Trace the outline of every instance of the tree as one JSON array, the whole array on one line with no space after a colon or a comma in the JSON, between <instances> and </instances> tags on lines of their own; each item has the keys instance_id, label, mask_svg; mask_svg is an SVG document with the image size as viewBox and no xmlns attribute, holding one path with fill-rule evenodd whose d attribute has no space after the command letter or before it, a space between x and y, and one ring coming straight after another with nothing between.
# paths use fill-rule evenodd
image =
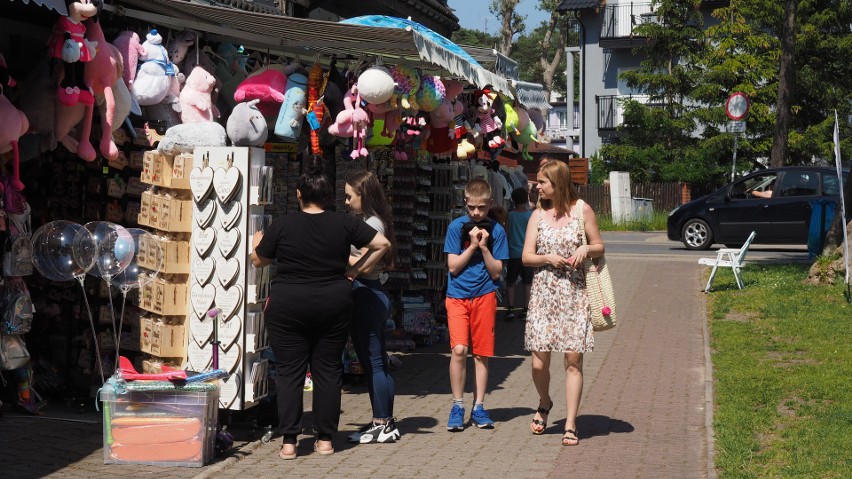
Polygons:
<instances>
[{"instance_id":1,"label":"tree","mask_svg":"<svg viewBox=\"0 0 852 479\"><path fill-rule=\"evenodd\" d=\"M516 8L521 0L491 0L489 7L489 12L496 15L501 22L501 27L499 35L499 44L501 54L510 57L512 50L515 35L522 34L526 27L524 22L527 16L521 16L516 12Z\"/></svg>"},{"instance_id":2,"label":"tree","mask_svg":"<svg viewBox=\"0 0 852 479\"><path fill-rule=\"evenodd\" d=\"M559 64L549 89L546 83L540 59L542 42L548 25L543 23L528 34L519 37L514 47L513 59L518 62L518 68L519 78L523 81L542 84L548 92L554 91L564 95L566 90L565 69L565 59L563 54ZM551 51L557 49L557 45L551 45ZM550 51L549 56L556 52Z\"/></svg>"},{"instance_id":3,"label":"tree","mask_svg":"<svg viewBox=\"0 0 852 479\"><path fill-rule=\"evenodd\" d=\"M555 81L560 72L564 72L563 59L567 36L566 15L555 10L562 1L556 0L540 0L538 9L550 13L549 19L542 23L543 35L539 43L539 49L538 59L542 74L542 82L545 92L548 97L553 90Z\"/></svg>"},{"instance_id":4,"label":"tree","mask_svg":"<svg viewBox=\"0 0 852 479\"><path fill-rule=\"evenodd\" d=\"M487 48L494 48L498 41L496 37L485 32L478 30L466 29L462 28L452 33L450 40L453 42L462 45L477 46Z\"/></svg>"},{"instance_id":5,"label":"tree","mask_svg":"<svg viewBox=\"0 0 852 479\"><path fill-rule=\"evenodd\" d=\"M789 127L791 112L791 104L792 92L795 82L795 44L796 12L798 4L798 0L785 0L781 33L781 54L779 71L778 98L776 109L776 122L770 159L771 166L776 167L783 166L786 158Z\"/></svg>"}]
</instances>

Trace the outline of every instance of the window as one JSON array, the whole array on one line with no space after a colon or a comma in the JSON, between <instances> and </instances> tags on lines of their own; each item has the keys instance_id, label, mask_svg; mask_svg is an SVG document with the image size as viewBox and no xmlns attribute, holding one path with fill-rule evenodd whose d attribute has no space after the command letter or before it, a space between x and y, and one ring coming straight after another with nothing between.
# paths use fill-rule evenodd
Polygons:
<instances>
[{"instance_id":1,"label":"window","mask_svg":"<svg viewBox=\"0 0 852 479\"><path fill-rule=\"evenodd\" d=\"M832 196L840 194L840 188L838 179L836 174L832 173L822 173L822 186L823 184L822 193L823 196Z\"/></svg>"},{"instance_id":2,"label":"window","mask_svg":"<svg viewBox=\"0 0 852 479\"><path fill-rule=\"evenodd\" d=\"M745 199L749 198L762 197L759 193L767 193L767 198L771 191L778 175L773 173L769 174L757 175L734 184L731 190L731 199Z\"/></svg>"},{"instance_id":3,"label":"window","mask_svg":"<svg viewBox=\"0 0 852 479\"><path fill-rule=\"evenodd\" d=\"M779 190L778 196L782 197L801 196L813 196L817 194L819 189L819 177L818 173L811 171L789 171L784 174Z\"/></svg>"}]
</instances>

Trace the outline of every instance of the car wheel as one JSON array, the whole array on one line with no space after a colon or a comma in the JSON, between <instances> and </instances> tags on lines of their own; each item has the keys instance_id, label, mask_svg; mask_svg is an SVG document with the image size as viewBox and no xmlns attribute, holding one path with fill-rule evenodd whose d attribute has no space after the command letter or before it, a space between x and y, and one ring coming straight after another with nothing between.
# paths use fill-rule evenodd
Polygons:
<instances>
[{"instance_id":1,"label":"car wheel","mask_svg":"<svg viewBox=\"0 0 852 479\"><path fill-rule=\"evenodd\" d=\"M688 250L705 250L709 248L713 241L713 232L707 223L700 219L690 219L684 226L682 232L682 241Z\"/></svg>"}]
</instances>

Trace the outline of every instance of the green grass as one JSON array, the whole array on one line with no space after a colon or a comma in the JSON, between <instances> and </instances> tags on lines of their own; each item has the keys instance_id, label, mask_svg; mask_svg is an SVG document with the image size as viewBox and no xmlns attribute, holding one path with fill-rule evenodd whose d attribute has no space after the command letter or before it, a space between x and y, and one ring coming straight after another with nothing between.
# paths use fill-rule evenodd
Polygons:
<instances>
[{"instance_id":1,"label":"green grass","mask_svg":"<svg viewBox=\"0 0 852 479\"><path fill-rule=\"evenodd\" d=\"M667 220L668 214L665 212L654 212L650 219L645 219L618 223L614 223L611 217L601 215L597 217L598 224L600 231L665 231L667 228Z\"/></svg>"},{"instance_id":2,"label":"green grass","mask_svg":"<svg viewBox=\"0 0 852 479\"><path fill-rule=\"evenodd\" d=\"M843 298L845 285L825 286L808 286L801 282L807 275L808 265L754 265L743 269L746 289L738 290L730 271L721 272L714 284L718 289L708 295L715 392L714 426L716 437L716 465L721 478L831 478L852 477L852 348L852 306Z\"/></svg>"}]
</instances>

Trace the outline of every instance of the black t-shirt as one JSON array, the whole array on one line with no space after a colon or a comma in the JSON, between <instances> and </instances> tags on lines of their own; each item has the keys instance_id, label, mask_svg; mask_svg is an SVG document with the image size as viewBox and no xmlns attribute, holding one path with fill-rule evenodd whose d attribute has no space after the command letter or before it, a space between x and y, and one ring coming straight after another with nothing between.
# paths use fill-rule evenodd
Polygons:
<instances>
[{"instance_id":1,"label":"black t-shirt","mask_svg":"<svg viewBox=\"0 0 852 479\"><path fill-rule=\"evenodd\" d=\"M279 218L265 231L262 239L256 249L256 254L261 257L278 260L277 275L272 279L273 283L295 284L316 283L341 280L346 270L352 244L361 249L372 241L378 232L362 220L346 213L327 211L315 214L298 211Z\"/></svg>"}]
</instances>

